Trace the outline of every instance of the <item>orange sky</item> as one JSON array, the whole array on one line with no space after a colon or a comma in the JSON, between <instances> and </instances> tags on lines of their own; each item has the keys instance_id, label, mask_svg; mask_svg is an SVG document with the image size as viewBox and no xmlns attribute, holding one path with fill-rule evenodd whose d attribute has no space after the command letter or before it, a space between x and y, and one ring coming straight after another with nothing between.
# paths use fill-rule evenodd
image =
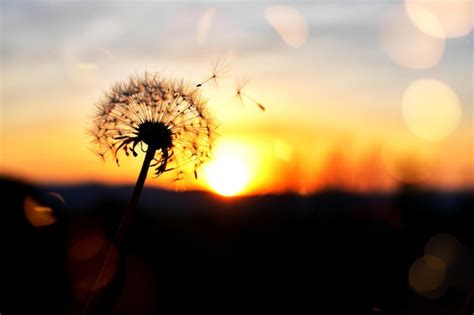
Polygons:
<instances>
[{"instance_id":1,"label":"orange sky","mask_svg":"<svg viewBox=\"0 0 474 315\"><path fill-rule=\"evenodd\" d=\"M214 162L203 168L198 181L191 179L184 184L189 188L202 188L230 194L252 194L292 191L304 194L331 186L337 186L353 190L385 190L394 188L402 181L411 181L441 188L459 188L473 185L472 74L471 45L472 31L463 32L462 25L445 25L438 11L430 11L447 34L432 34L404 6L387 6L365 1L349 14L347 4L283 6L249 5L236 9L233 4L209 6L204 4L174 5L168 2L160 14L167 18L161 21L141 19L150 8L137 8L130 13L126 4L75 20L65 19L70 14L89 10L94 4L61 4L58 8L45 3L5 4L2 38L2 64L1 173L16 176L39 183L76 183L81 182L134 183L143 157L124 159L120 168L111 160L103 163L88 148L89 137L85 133L96 102L115 81L124 80L131 74L154 71L195 83L206 78L216 57L226 60L230 67L230 76L221 80L218 87L212 84L205 85L202 92L221 124ZM263 113L249 100L243 105L231 101L235 92L234 76L243 76L250 79L245 92L265 105L268 109ZM135 21L157 30L156 34L130 34L127 27ZM174 188L174 183L164 175L161 179L149 179L147 185ZM29 10L39 12L53 21L29 20ZM415 33L422 55L410 44ZM173 23L175 17L190 17L180 25ZM403 32L394 34L393 25L401 25ZM64 27L55 33L57 23L62 23ZM131 43L125 47L119 45L129 39ZM64 17L54 15L57 9Z\"/></svg>"}]
</instances>

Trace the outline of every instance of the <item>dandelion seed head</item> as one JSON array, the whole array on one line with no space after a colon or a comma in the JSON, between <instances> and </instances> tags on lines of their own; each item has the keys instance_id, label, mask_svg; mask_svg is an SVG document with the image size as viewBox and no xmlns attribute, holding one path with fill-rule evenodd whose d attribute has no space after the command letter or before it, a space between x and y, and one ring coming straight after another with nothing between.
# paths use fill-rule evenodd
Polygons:
<instances>
[{"instance_id":1,"label":"dandelion seed head","mask_svg":"<svg viewBox=\"0 0 474 315\"><path fill-rule=\"evenodd\" d=\"M140 151L156 150L153 162L151 166L155 168L156 175L171 171L176 171L176 179L181 179L186 169L185 165L191 165L191 174L197 174L197 169L209 158L214 139L215 122L198 90L191 87L182 81L166 79L156 74L146 73L141 76L133 76L126 82L116 83L97 104L92 126L89 131L94 150L102 159L107 155L111 155L118 165L121 155L130 156L137 156Z\"/></svg>"}]
</instances>

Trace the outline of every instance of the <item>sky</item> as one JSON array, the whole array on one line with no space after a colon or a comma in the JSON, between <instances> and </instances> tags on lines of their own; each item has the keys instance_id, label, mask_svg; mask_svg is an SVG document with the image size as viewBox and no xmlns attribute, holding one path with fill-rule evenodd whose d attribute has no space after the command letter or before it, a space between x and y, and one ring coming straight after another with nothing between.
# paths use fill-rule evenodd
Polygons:
<instances>
[{"instance_id":1,"label":"sky","mask_svg":"<svg viewBox=\"0 0 474 315\"><path fill-rule=\"evenodd\" d=\"M111 184L134 183L142 158L130 158L118 168L112 160L103 163L91 150L86 130L90 127L94 106L114 82L127 80L130 75L153 71L195 84L210 76L214 60L228 65L228 75L215 84L210 82L202 87L202 92L220 123L215 159L202 168L199 181L186 181L187 188L209 189L225 195L274 193L290 191L305 194L332 186L355 190L390 190L407 181L443 189L455 189L473 185L473 32L472 3L459 0L447 1L439 7L428 0L359 1L225 2L185 1L7 1L1 1L1 122L0 173L40 183L64 183L97 182ZM246 78L245 93L266 106L263 113L250 98L241 103L235 101L235 81ZM147 185L173 188L175 183L165 176L159 179L149 179Z\"/></svg>"}]
</instances>

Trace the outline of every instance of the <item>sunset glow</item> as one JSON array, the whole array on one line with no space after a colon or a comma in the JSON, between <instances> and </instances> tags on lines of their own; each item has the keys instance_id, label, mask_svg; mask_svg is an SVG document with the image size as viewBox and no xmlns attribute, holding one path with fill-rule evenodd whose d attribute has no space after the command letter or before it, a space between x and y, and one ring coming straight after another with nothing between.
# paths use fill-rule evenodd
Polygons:
<instances>
[{"instance_id":1,"label":"sunset glow","mask_svg":"<svg viewBox=\"0 0 474 315\"><path fill-rule=\"evenodd\" d=\"M474 0L360 0L266 1L152 0L142 1L0 0L0 185L3 196L0 224L7 246L2 247L0 315L29 314L206 314L247 313L250 308L264 313L315 314L474 314L474 71Z\"/></svg>"},{"instance_id":2,"label":"sunset glow","mask_svg":"<svg viewBox=\"0 0 474 315\"><path fill-rule=\"evenodd\" d=\"M210 155L215 158L196 171L199 179L186 178L186 189L209 190L225 196L291 192L307 194L335 186L351 190L391 190L408 181L439 188L460 188L473 185L472 134L472 37L463 1L455 1L445 10L424 0L406 0L399 3L363 2L354 5L341 1L316 6L303 3L288 5L193 4L153 3L138 9L128 2L118 4L114 10L95 10L92 2L40 2L22 7L11 2L5 3L2 44L9 49L2 50L2 102L0 173L40 183L73 183L95 182L118 185L134 183L144 157L143 152L121 159L119 168L110 158L105 163L90 151L91 138L86 133L90 125L93 106L115 82L126 80L132 73L155 72L177 80L183 78L191 87L210 78L213 62L219 59L229 70L217 79L208 80L199 90L219 124L216 151ZM146 181L149 186L176 189L173 174L164 173L160 178ZM248 80L244 88L245 98L236 98L236 83L243 77ZM64 17L56 22L54 12L60 9ZM261 103L265 111L260 110L255 102ZM45 15L37 18L35 9Z\"/></svg>"},{"instance_id":3,"label":"sunset glow","mask_svg":"<svg viewBox=\"0 0 474 315\"><path fill-rule=\"evenodd\" d=\"M238 146L232 144L232 143L220 147L216 151L215 158L205 166L205 180L212 190L221 195L226 196L235 196L242 192L246 187L251 179L251 171L247 159L239 149Z\"/></svg>"}]
</instances>

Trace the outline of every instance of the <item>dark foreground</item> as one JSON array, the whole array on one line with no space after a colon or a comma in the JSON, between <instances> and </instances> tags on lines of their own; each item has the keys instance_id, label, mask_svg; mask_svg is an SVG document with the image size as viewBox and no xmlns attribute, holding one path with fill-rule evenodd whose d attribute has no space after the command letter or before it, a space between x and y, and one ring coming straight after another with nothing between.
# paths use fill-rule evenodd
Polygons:
<instances>
[{"instance_id":1,"label":"dark foreground","mask_svg":"<svg viewBox=\"0 0 474 315\"><path fill-rule=\"evenodd\" d=\"M108 264L103 270L100 280L96 281L132 187L77 186L73 187L36 187L4 178L1 182L2 204L0 218L0 315L30 314L82 314L92 289L96 286L96 295L90 301L86 314L271 314L276 312L294 314L474 314L474 200L472 192L441 193L406 187L391 195L356 195L339 192L328 192L309 197L293 196L265 196L236 199L221 199L209 194L193 192L178 193L156 190L145 190L139 215L135 218L127 237L124 250L112 249Z\"/></svg>"}]
</instances>

